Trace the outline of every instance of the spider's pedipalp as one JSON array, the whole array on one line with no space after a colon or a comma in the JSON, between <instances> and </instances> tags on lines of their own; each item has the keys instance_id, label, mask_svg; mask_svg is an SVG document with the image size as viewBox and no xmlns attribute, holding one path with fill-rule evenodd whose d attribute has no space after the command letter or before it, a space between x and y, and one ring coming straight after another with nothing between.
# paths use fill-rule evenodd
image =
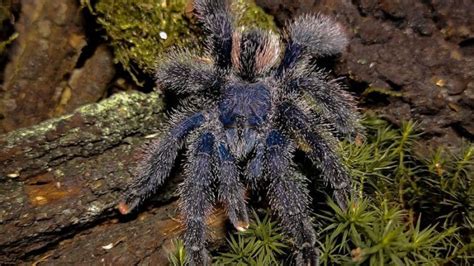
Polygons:
<instances>
[{"instance_id":1,"label":"spider's pedipalp","mask_svg":"<svg viewBox=\"0 0 474 266\"><path fill-rule=\"evenodd\" d=\"M316 242L316 235L314 230L308 213L310 197L307 190L304 186L304 177L296 172L291 165L292 149L283 134L273 129L268 135L267 139L266 166L266 174L270 182L267 192L270 206L281 220L281 224L285 232L289 234L294 239L297 250L296 261L297 265L318 265L318 251L315 246Z\"/></svg>"},{"instance_id":2,"label":"spider's pedipalp","mask_svg":"<svg viewBox=\"0 0 474 266\"><path fill-rule=\"evenodd\" d=\"M219 184L218 189L218 197L221 202L225 204L229 218L231 222L237 230L242 231L246 230L249 226L249 222L245 199L245 190L242 183L239 180L239 171L234 157L224 143L220 143L217 148L218 162L216 171Z\"/></svg>"},{"instance_id":3,"label":"spider's pedipalp","mask_svg":"<svg viewBox=\"0 0 474 266\"><path fill-rule=\"evenodd\" d=\"M212 171L212 158L215 139L214 135L208 132L205 132L200 134L191 146L188 153L188 163L186 164L185 173L186 177L183 182L180 188L180 207L186 230L184 234L184 243L190 265L210 265L210 259L205 246L206 242L206 219L211 212L214 199L211 188L213 180Z\"/></svg>"},{"instance_id":4,"label":"spider's pedipalp","mask_svg":"<svg viewBox=\"0 0 474 266\"><path fill-rule=\"evenodd\" d=\"M318 132L311 130L309 120L305 113L299 109L294 105L290 103L283 103L279 108L283 119L298 144L300 149L304 151L314 164L319 165L322 171L323 178L331 185L334 190L334 197L341 208L346 209L348 197L351 195L351 186L350 177L345 166L341 162L339 157L334 150L333 146L329 144L327 140Z\"/></svg>"},{"instance_id":5,"label":"spider's pedipalp","mask_svg":"<svg viewBox=\"0 0 474 266\"><path fill-rule=\"evenodd\" d=\"M127 187L124 199L119 205L119 209L122 214L127 214L147 198L151 196L155 192L168 176L173 166L174 161L185 137L193 130L199 127L205 122L205 116L201 113L196 113L180 120L162 139L153 141L148 147L141 165L139 167L139 176Z\"/></svg>"},{"instance_id":6,"label":"spider's pedipalp","mask_svg":"<svg viewBox=\"0 0 474 266\"><path fill-rule=\"evenodd\" d=\"M318 58L336 55L344 51L348 43L348 39L341 25L337 23L331 18L322 14L314 15L310 15L309 14L300 17L293 21L287 28L288 36L287 45L280 67L279 72L281 73L283 70L292 68L299 61L303 61L311 57ZM303 62L306 64L309 62Z\"/></svg>"},{"instance_id":7,"label":"spider's pedipalp","mask_svg":"<svg viewBox=\"0 0 474 266\"><path fill-rule=\"evenodd\" d=\"M198 17L203 22L208 35L208 49L215 61L217 67L224 69L229 68L231 64L232 36L234 28L233 24L234 20L230 10L230 0L195 0L195 7Z\"/></svg>"},{"instance_id":8,"label":"spider's pedipalp","mask_svg":"<svg viewBox=\"0 0 474 266\"><path fill-rule=\"evenodd\" d=\"M215 72L212 65L204 60L193 55L188 51L173 51L159 64L159 68L156 74L156 82L159 88L165 91L171 91L179 95L186 95L198 93L212 92L213 91L218 90L218 82L219 77Z\"/></svg>"}]
</instances>

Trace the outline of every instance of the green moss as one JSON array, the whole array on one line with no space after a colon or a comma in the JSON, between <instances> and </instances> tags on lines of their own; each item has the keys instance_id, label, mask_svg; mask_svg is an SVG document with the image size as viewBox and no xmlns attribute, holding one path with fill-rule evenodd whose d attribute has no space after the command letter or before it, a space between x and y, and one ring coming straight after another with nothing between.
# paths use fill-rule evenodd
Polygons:
<instances>
[{"instance_id":1,"label":"green moss","mask_svg":"<svg viewBox=\"0 0 474 266\"><path fill-rule=\"evenodd\" d=\"M417 124L411 121L403 123L400 128L393 128L385 121L372 117L366 117L363 122L368 132L366 140L362 143L342 142L340 148L341 154L351 171L359 200L352 202L348 211L342 211L333 203L329 204L331 210L324 215L327 219L320 235L325 238L322 248L324 252L323 263L328 264L354 262L359 263L397 265L403 264L408 265L472 264L473 257L469 255L473 245L474 221L474 185L473 187L474 147L473 143L466 143L464 150L454 153L440 146L430 157L423 157L416 152L416 144L422 135Z\"/></svg>"},{"instance_id":2,"label":"green moss","mask_svg":"<svg viewBox=\"0 0 474 266\"><path fill-rule=\"evenodd\" d=\"M175 252L169 253L168 258L169 264L172 266L182 266L186 265L186 253L184 245L184 242L180 239L176 239L174 240L173 241L174 251Z\"/></svg>"},{"instance_id":3,"label":"green moss","mask_svg":"<svg viewBox=\"0 0 474 266\"><path fill-rule=\"evenodd\" d=\"M264 212L264 215L261 215L262 219L254 210L253 215L253 219L250 224L248 230L231 235L227 238L228 249L226 252L222 252L217 256L214 257L215 265L278 265L283 255L288 252L289 243L282 234L282 230L277 224L277 222L272 220L268 212Z\"/></svg>"},{"instance_id":4,"label":"green moss","mask_svg":"<svg viewBox=\"0 0 474 266\"><path fill-rule=\"evenodd\" d=\"M234 2L234 7L236 10L235 14L242 14L239 19L238 26L249 27L255 27L276 32L277 28L275 24L272 16L265 13L263 9L256 5L255 1L251 0L238 0Z\"/></svg>"},{"instance_id":5,"label":"green moss","mask_svg":"<svg viewBox=\"0 0 474 266\"><path fill-rule=\"evenodd\" d=\"M189 23L185 19L184 12L187 0L144 0L140 1L124 0L99 0L92 6L89 0L81 0L83 6L87 6L92 13L97 17L97 21L105 30L109 44L113 48L115 56L115 62L120 64L138 81L136 77L140 71L151 74L154 70L156 64L162 52L171 46L188 46L195 42L196 38L191 32Z\"/></svg>"}]
</instances>

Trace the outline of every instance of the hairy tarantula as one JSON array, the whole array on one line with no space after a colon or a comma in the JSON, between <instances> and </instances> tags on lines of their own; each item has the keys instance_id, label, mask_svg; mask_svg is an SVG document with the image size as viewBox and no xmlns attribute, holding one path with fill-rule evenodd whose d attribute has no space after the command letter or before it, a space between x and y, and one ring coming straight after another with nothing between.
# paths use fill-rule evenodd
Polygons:
<instances>
[{"instance_id":1,"label":"hairy tarantula","mask_svg":"<svg viewBox=\"0 0 474 266\"><path fill-rule=\"evenodd\" d=\"M316 66L318 59L342 53L347 43L347 39L341 27L328 17L321 15L305 15L288 25L285 39L286 48L280 57L279 38L272 34L258 29L238 30L234 28L229 0L195 0L196 11L208 34L206 50L208 59L198 57L187 51L174 51L160 67L157 74L157 83L160 88L174 93L185 98L187 107L172 115L172 122L164 137L152 143L140 168L140 174L126 190L124 201L119 206L119 210L125 215L154 193L169 175L180 148L186 143L187 148L186 177L180 188L180 205L185 227L184 240L190 265L206 265L210 263L206 248L206 220L216 200L224 204L231 223L239 230L245 230L249 224L245 193L245 186L254 188L265 186L270 205L280 219L285 232L294 240L296 264L317 264L319 250L315 247L316 237L309 215L309 197L304 177L296 171L292 158L295 148L303 151L311 161L321 169L323 179L332 186L336 202L344 209L351 191L350 178L335 150L335 137L354 137L359 129L358 116L350 97L335 80L330 80L325 73Z\"/></svg>"}]
</instances>

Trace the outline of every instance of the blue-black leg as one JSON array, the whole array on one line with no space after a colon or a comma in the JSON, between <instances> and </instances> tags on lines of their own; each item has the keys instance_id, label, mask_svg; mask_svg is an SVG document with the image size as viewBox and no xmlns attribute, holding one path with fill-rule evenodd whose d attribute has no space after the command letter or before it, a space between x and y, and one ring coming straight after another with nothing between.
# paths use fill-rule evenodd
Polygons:
<instances>
[{"instance_id":1,"label":"blue-black leg","mask_svg":"<svg viewBox=\"0 0 474 266\"><path fill-rule=\"evenodd\" d=\"M256 147L255 148L255 153L253 157L249 162L245 171L245 175L244 175L248 184L251 184L252 189L257 189L259 184L260 178L263 177L265 154L265 145L262 143L258 143Z\"/></svg>"},{"instance_id":2,"label":"blue-black leg","mask_svg":"<svg viewBox=\"0 0 474 266\"><path fill-rule=\"evenodd\" d=\"M336 55L342 52L348 44L348 39L342 27L336 23L329 17L320 14L318 15L304 15L294 20L287 28L288 35L287 40L287 46L277 73L278 76L291 69L298 64L301 66L304 64L311 65L308 60L312 58L318 58Z\"/></svg>"},{"instance_id":3,"label":"blue-black leg","mask_svg":"<svg viewBox=\"0 0 474 266\"><path fill-rule=\"evenodd\" d=\"M199 18L204 24L205 29L207 30L208 40L208 50L213 57L218 68L225 69L229 68L231 64L232 36L233 34L233 17L230 11L230 0L196 0L194 4Z\"/></svg>"},{"instance_id":4,"label":"blue-black leg","mask_svg":"<svg viewBox=\"0 0 474 266\"><path fill-rule=\"evenodd\" d=\"M316 235L311 222L308 212L308 207L310 199L308 192L305 188L303 176L295 172L291 165L292 149L283 134L273 129L268 135L266 142L267 146L267 151L265 156L266 164L266 174L270 180L270 184L267 192L271 208L274 210L281 220L281 227L294 239L294 243L297 250L296 255L296 265L318 265L318 250L315 246L316 242Z\"/></svg>"},{"instance_id":5,"label":"blue-black leg","mask_svg":"<svg viewBox=\"0 0 474 266\"><path fill-rule=\"evenodd\" d=\"M362 128L354 99L349 93L343 90L337 82L329 82L325 79L325 75L321 72L314 72L305 77L291 78L285 81L286 86L285 90L289 92L296 92L304 95L306 94L310 99L307 101L312 110L333 126L336 134L339 136L349 137L354 138L357 134L363 132Z\"/></svg>"},{"instance_id":6,"label":"blue-black leg","mask_svg":"<svg viewBox=\"0 0 474 266\"><path fill-rule=\"evenodd\" d=\"M188 51L176 51L170 53L166 59L161 63L156 74L156 82L159 88L166 91L171 91L179 95L184 95L188 96L197 93L210 93L218 89L217 85L219 81L219 77L215 72L212 65L194 56Z\"/></svg>"},{"instance_id":7,"label":"blue-black leg","mask_svg":"<svg viewBox=\"0 0 474 266\"><path fill-rule=\"evenodd\" d=\"M218 189L218 195L219 199L226 207L230 221L238 231L244 231L248 228L249 222L245 199L245 190L243 185L239 180L239 171L234 157L224 143L220 143L217 149L218 157L218 162L216 171L219 184Z\"/></svg>"},{"instance_id":8,"label":"blue-black leg","mask_svg":"<svg viewBox=\"0 0 474 266\"><path fill-rule=\"evenodd\" d=\"M206 242L206 218L210 214L214 200L211 186L213 182L212 171L212 160L215 138L210 132L204 132L198 136L191 146L188 153L188 163L186 164L185 173L186 177L180 189L180 207L185 226L184 243L188 257L189 265L210 265L210 259L205 246Z\"/></svg>"},{"instance_id":9,"label":"blue-black leg","mask_svg":"<svg viewBox=\"0 0 474 266\"><path fill-rule=\"evenodd\" d=\"M290 103L284 103L279 107L280 115L282 116L282 120L286 123L286 127L290 132L295 140L299 144L299 148L305 152L312 162L320 166L324 179L334 188L334 198L341 208L346 209L348 197L351 195L351 186L350 177L346 168L341 162L339 157L334 150L335 148L327 142L321 134L311 129L309 119L304 112L299 109L294 105Z\"/></svg>"},{"instance_id":10,"label":"blue-black leg","mask_svg":"<svg viewBox=\"0 0 474 266\"><path fill-rule=\"evenodd\" d=\"M205 120L203 113L197 113L180 120L163 138L153 141L148 147L142 162L139 166L139 174L127 188L124 194L124 199L119 205L119 211L123 214L127 214L155 192L168 176L172 168L179 149L186 136L193 130L201 126Z\"/></svg>"}]
</instances>

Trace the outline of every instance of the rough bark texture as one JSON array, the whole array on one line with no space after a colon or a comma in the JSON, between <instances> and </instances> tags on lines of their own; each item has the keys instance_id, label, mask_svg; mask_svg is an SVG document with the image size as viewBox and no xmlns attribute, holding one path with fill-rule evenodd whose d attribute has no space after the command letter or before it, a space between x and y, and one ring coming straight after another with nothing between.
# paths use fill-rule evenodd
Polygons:
<instances>
[{"instance_id":1,"label":"rough bark texture","mask_svg":"<svg viewBox=\"0 0 474 266\"><path fill-rule=\"evenodd\" d=\"M167 205L144 212L134 219L129 221L125 221L115 218L89 229L85 230L72 238L62 241L56 248L24 261L26 265L32 262L42 262L41 265L63 265L67 264L84 265L166 265L170 254L176 250L173 241L181 235L183 228L177 213L178 208L176 201ZM223 210L219 209L208 221L210 235L214 238L209 242L215 245L221 245L223 241L225 216Z\"/></svg>"},{"instance_id":2,"label":"rough bark texture","mask_svg":"<svg viewBox=\"0 0 474 266\"><path fill-rule=\"evenodd\" d=\"M82 18L79 8L79 3L75 0L54 1L44 0L22 0L20 19L15 26L19 36L14 45L14 50L9 63L6 67L4 77L4 83L0 90L0 129L0 133L8 132L17 128L33 125L54 115L54 111L61 97L62 91L66 81L65 79L74 68L82 50L86 43L82 27Z\"/></svg>"},{"instance_id":3,"label":"rough bark texture","mask_svg":"<svg viewBox=\"0 0 474 266\"><path fill-rule=\"evenodd\" d=\"M161 118L162 106L160 97L155 94L146 95L142 93L135 92L128 94L124 93L115 95L99 104L93 104L85 106L70 114L56 119L50 120L30 128L25 128L0 136L0 180L10 177L18 177L22 180L30 176L43 172L50 168L77 157L87 157L104 152L106 150L123 143L129 137L146 134L157 130Z\"/></svg>"},{"instance_id":4,"label":"rough bark texture","mask_svg":"<svg viewBox=\"0 0 474 266\"><path fill-rule=\"evenodd\" d=\"M83 67L79 68L73 70L70 78L61 95L60 102L56 108L55 113L58 115L71 112L83 105L89 103L96 102L106 94L108 85L112 80L115 74L115 70L113 66L113 56L105 45L100 45L95 51L91 58L86 61Z\"/></svg>"},{"instance_id":5,"label":"rough bark texture","mask_svg":"<svg viewBox=\"0 0 474 266\"><path fill-rule=\"evenodd\" d=\"M76 232L77 228L82 228L107 217L106 212L112 212L120 190L131 176L131 171L139 156L133 156L135 137L156 131L159 127L161 104L160 98L156 95L147 95L140 93L114 95L115 96L98 104L92 104L81 108L72 114L40 124L36 126L15 131L0 137L0 161L2 172L0 199L0 261L13 261L39 249L46 247Z\"/></svg>"},{"instance_id":6,"label":"rough bark texture","mask_svg":"<svg viewBox=\"0 0 474 266\"><path fill-rule=\"evenodd\" d=\"M127 183L135 176L134 170L141 159L140 154L145 139L142 135L156 132L160 125L162 106L161 99L156 94L135 93L118 94L100 103L82 107L70 115L47 121L34 127L21 129L0 137L0 160L2 175L0 190L0 262L13 263L39 260L43 262L64 263L70 262L90 264L113 263L133 264L142 261L152 262L166 259L165 245L170 250L170 240L176 237L180 231L179 223L170 218L177 215L168 215L177 208L174 204L135 217L121 218L115 208ZM155 201L164 202L175 196L176 184L181 180L179 176L171 179L159 193ZM222 212L212 219L215 229L221 228L217 236L222 236ZM112 249L102 248L110 243L114 245ZM61 241L73 237L73 240Z\"/></svg>"}]
</instances>

